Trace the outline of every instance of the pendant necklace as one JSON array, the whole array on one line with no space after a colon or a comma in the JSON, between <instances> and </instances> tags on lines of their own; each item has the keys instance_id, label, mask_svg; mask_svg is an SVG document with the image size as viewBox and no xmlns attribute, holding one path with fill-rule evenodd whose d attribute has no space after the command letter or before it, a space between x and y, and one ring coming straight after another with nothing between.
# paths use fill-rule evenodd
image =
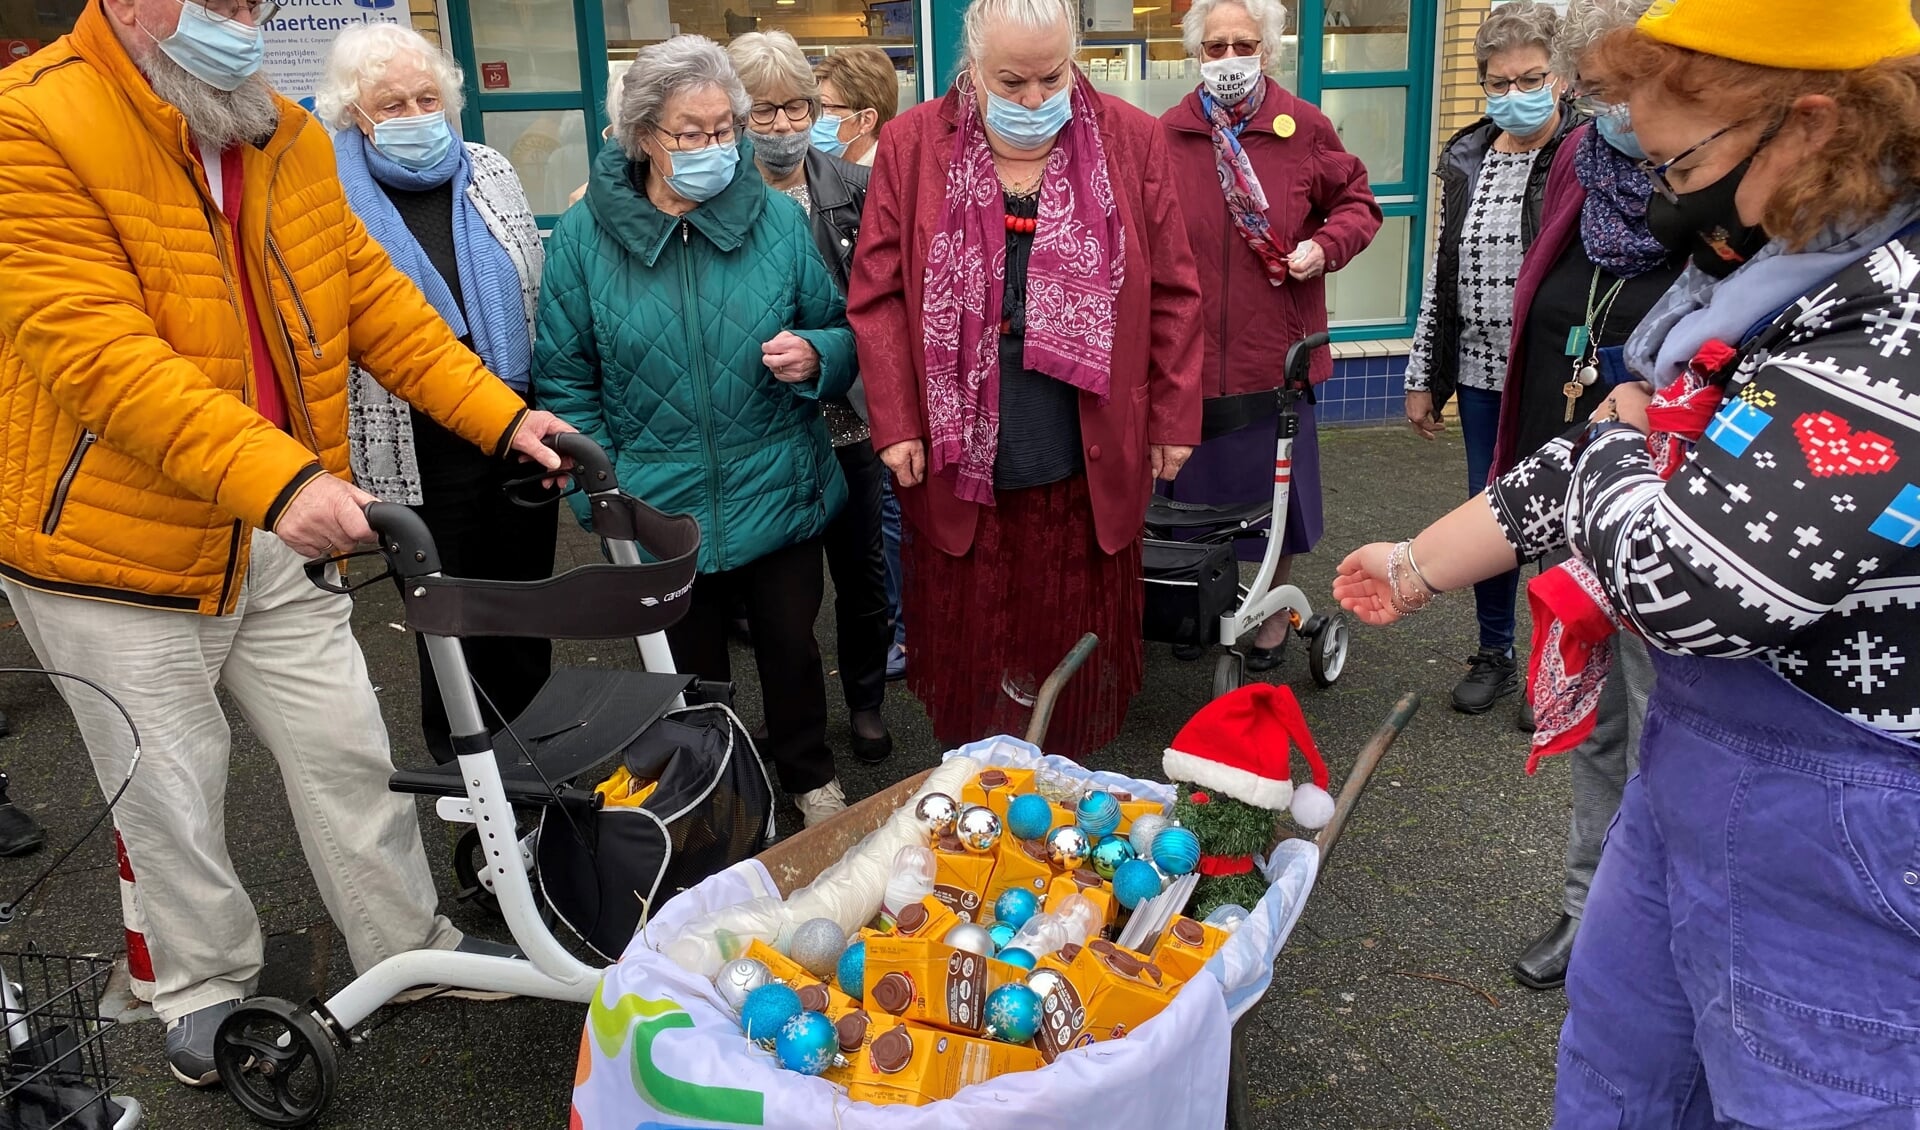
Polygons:
<instances>
[{"instance_id":1,"label":"pendant necklace","mask_svg":"<svg viewBox=\"0 0 1920 1130\"><path fill-rule=\"evenodd\" d=\"M1599 338L1603 336L1614 304L1624 285L1625 278L1617 278L1603 296L1598 293L1600 280L1605 270L1597 265L1590 283L1584 323L1570 328L1565 353L1574 361L1572 378L1561 388L1566 402L1563 423L1573 423L1577 402L1586 390L1597 383L1599 375L1597 364Z\"/></svg>"}]
</instances>

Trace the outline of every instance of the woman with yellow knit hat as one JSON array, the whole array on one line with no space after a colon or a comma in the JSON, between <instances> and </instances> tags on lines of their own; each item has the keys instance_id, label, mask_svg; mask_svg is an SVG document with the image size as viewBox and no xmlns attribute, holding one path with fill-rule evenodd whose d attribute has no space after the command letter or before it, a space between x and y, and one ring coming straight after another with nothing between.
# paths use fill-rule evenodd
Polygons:
<instances>
[{"instance_id":1,"label":"woman with yellow knit hat","mask_svg":"<svg viewBox=\"0 0 1920 1130\"><path fill-rule=\"evenodd\" d=\"M1635 28L1604 40L1582 64L1612 100L1626 99L1651 183L1650 230L1692 263L1629 340L1625 370L1591 423L1539 450L1477 498L1407 542L1366 546L1344 561L1334 590L1346 607L1376 625L1565 544L1575 557L1533 581L1535 758L1574 746L1589 731L1615 634L1632 631L1652 646L1657 675L1643 735L1640 774L1629 782L1594 883L1568 974L1556 1104L1558 1130L1720 1127L1887 1130L1920 1126L1920 354L1920 30L1905 0L1658 0Z\"/></svg>"}]
</instances>

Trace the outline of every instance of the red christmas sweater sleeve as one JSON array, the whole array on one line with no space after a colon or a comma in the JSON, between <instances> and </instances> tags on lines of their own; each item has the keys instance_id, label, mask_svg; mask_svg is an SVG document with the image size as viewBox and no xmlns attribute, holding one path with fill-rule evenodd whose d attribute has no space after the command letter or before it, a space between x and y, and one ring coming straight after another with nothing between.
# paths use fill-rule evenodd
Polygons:
<instances>
[{"instance_id":1,"label":"red christmas sweater sleeve","mask_svg":"<svg viewBox=\"0 0 1920 1130\"><path fill-rule=\"evenodd\" d=\"M1902 736L1920 738L1920 397L1908 351L1920 336L1920 294L1906 290L1920 273L1920 263L1895 243L1789 310L1736 377L1723 406L1670 482L1655 474L1642 436L1624 429L1606 432L1578 452L1557 440L1490 487L1487 498L1503 531L1519 553L1532 557L1566 540L1598 575L1615 610L1653 645L1670 652L1727 658L1758 656L1811 695L1856 719Z\"/></svg>"}]
</instances>

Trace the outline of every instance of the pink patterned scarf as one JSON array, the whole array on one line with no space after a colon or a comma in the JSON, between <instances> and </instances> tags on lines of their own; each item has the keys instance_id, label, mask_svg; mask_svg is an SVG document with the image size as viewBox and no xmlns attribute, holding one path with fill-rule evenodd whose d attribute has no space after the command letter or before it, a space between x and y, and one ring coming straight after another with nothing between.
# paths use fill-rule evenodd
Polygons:
<instances>
[{"instance_id":1,"label":"pink patterned scarf","mask_svg":"<svg viewBox=\"0 0 1920 1130\"><path fill-rule=\"evenodd\" d=\"M1268 201L1239 139L1243 127L1261 109L1267 82L1262 76L1248 96L1235 106L1220 106L1203 85L1199 92L1200 103L1211 124L1211 139L1215 151L1217 175L1235 231L1261 261L1271 286L1282 286L1288 278L1290 251L1277 245L1267 214Z\"/></svg>"},{"instance_id":2,"label":"pink patterned scarf","mask_svg":"<svg viewBox=\"0 0 1920 1130\"><path fill-rule=\"evenodd\" d=\"M963 91L942 214L930 247L922 294L930 474L953 473L956 497L991 506L999 428L999 357L1006 240L1004 198L976 101ZM1125 239L1095 114L1093 87L1076 69L1071 96L1072 116L1057 138L1043 168L1036 232L1028 269L1023 364L1106 401L1110 394L1115 302L1124 278Z\"/></svg>"}]
</instances>

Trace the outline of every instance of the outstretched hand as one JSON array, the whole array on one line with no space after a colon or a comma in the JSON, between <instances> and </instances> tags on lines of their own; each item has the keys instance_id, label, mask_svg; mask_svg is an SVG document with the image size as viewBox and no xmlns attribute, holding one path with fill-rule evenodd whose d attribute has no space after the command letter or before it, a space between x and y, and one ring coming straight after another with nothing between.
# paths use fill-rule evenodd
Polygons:
<instances>
[{"instance_id":1,"label":"outstretched hand","mask_svg":"<svg viewBox=\"0 0 1920 1130\"><path fill-rule=\"evenodd\" d=\"M1368 625L1383 626L1396 622L1403 615L1395 608L1389 587L1387 561L1394 548L1391 542L1375 542L1364 546L1352 553L1340 563L1332 588L1335 597L1342 607Z\"/></svg>"}]
</instances>

